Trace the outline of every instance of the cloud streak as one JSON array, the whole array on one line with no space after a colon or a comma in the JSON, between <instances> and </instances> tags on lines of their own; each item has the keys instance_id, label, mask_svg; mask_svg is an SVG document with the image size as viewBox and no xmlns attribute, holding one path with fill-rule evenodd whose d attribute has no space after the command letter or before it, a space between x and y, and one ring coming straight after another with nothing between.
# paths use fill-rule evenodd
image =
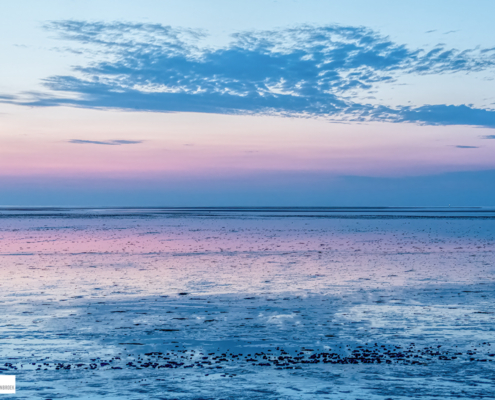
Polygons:
<instances>
[{"instance_id":1,"label":"cloud streak","mask_svg":"<svg viewBox=\"0 0 495 400\"><path fill-rule=\"evenodd\" d=\"M69 143L78 144L87 144L108 145L118 145L137 144L142 143L142 141L128 140L115 140L99 141L85 140L77 139L73 139L69 141Z\"/></svg>"},{"instance_id":2,"label":"cloud streak","mask_svg":"<svg viewBox=\"0 0 495 400\"><path fill-rule=\"evenodd\" d=\"M411 74L421 75L479 71L495 67L495 49L477 49L460 51L439 45L429 50L408 48L368 28L332 25L320 27L306 25L282 30L243 32L233 34L230 44L220 48L200 46L205 33L197 30L175 28L158 24L85 22L81 21L58 21L47 24L45 28L61 39L72 41L82 46L89 46L97 53L96 60L87 66L74 66L72 75L48 77L43 84L52 91L51 95L36 95L33 100L22 103L31 106L55 106L66 105L91 108L110 108L162 112L194 112L236 114L274 114L324 117L334 120L406 122L433 125L474 125L495 128L495 111L462 105L424 105L416 108L363 104L357 100L360 94L375 88L377 84L394 82L400 75ZM66 94L76 94L72 98Z\"/></svg>"}]
</instances>

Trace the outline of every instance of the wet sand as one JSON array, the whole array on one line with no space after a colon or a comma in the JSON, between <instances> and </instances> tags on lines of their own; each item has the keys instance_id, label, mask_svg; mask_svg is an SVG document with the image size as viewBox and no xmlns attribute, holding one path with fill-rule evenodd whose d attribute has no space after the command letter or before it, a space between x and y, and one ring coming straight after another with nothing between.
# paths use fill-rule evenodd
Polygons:
<instances>
[{"instance_id":1,"label":"wet sand","mask_svg":"<svg viewBox=\"0 0 495 400\"><path fill-rule=\"evenodd\" d=\"M303 210L35 210L10 209L0 212L0 307L3 317L0 327L0 373L17 374L17 398L141 399L146 398L238 398L309 399L494 398L495 316L493 309L495 293L495 213L491 210Z\"/></svg>"}]
</instances>

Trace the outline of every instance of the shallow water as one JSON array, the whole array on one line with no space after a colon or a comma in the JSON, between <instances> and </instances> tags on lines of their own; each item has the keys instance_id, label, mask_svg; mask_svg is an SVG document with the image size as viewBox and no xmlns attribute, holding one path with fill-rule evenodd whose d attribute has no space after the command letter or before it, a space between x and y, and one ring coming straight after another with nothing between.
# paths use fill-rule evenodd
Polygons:
<instances>
[{"instance_id":1,"label":"shallow water","mask_svg":"<svg viewBox=\"0 0 495 400\"><path fill-rule=\"evenodd\" d=\"M405 398L494 398L495 320L493 309L495 277L495 213L493 209L30 209L0 209L0 309L4 317L0 325L0 373L17 374L17 398L143 399L148 398L400 399Z\"/></svg>"}]
</instances>

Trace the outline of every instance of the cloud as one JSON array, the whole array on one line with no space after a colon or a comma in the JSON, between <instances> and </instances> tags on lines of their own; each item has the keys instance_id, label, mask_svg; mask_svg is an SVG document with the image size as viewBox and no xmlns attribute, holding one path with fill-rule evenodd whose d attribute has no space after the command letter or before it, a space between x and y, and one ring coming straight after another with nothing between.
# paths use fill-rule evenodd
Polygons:
<instances>
[{"instance_id":1,"label":"cloud","mask_svg":"<svg viewBox=\"0 0 495 400\"><path fill-rule=\"evenodd\" d=\"M35 95L32 100L20 103L31 106L55 106L66 105L91 108L110 108L162 112L197 112L234 114L243 113L319 116L335 120L410 122L435 125L463 124L495 127L495 112L462 105L426 105L418 108L363 104L356 100L358 95L371 90L378 84L394 82L400 74L439 74L480 71L495 66L495 49L477 49L461 51L438 45L430 49L410 49L369 28L333 25L315 27L308 25L279 30L240 32L233 34L231 42L223 47L213 48L200 45L205 32L156 24L115 22L55 21L44 27L61 39L68 40L92 50L96 60L87 65L74 67L71 75L51 76L44 80L44 86L52 91L50 95Z\"/></svg>"},{"instance_id":2,"label":"cloud","mask_svg":"<svg viewBox=\"0 0 495 400\"><path fill-rule=\"evenodd\" d=\"M487 135L485 136L481 137L484 139L495 139L495 135Z\"/></svg>"},{"instance_id":3,"label":"cloud","mask_svg":"<svg viewBox=\"0 0 495 400\"><path fill-rule=\"evenodd\" d=\"M480 148L477 146L472 146L462 145L458 145L454 147L464 149L469 149Z\"/></svg>"},{"instance_id":4,"label":"cloud","mask_svg":"<svg viewBox=\"0 0 495 400\"><path fill-rule=\"evenodd\" d=\"M397 114L399 121L422 123L430 125L474 125L495 128L495 111L481 109L477 109L463 105L456 106L452 105L427 105L417 108L410 108L404 107Z\"/></svg>"},{"instance_id":5,"label":"cloud","mask_svg":"<svg viewBox=\"0 0 495 400\"><path fill-rule=\"evenodd\" d=\"M73 139L69 141L69 143L80 144L88 144L109 145L115 145L134 144L138 144L143 142L141 141L121 140L96 141L86 140L77 139Z\"/></svg>"}]
</instances>

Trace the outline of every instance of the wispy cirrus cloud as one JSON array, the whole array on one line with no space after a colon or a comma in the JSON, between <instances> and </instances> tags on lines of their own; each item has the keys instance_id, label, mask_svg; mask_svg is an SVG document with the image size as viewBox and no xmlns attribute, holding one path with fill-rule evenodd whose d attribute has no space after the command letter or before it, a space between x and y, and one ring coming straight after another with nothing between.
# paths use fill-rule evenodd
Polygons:
<instances>
[{"instance_id":1,"label":"wispy cirrus cloud","mask_svg":"<svg viewBox=\"0 0 495 400\"><path fill-rule=\"evenodd\" d=\"M141 143L144 141L136 140L115 140L97 141L89 140L73 139L68 141L70 142L68 143L79 144L87 144L108 145L118 145L137 144Z\"/></svg>"},{"instance_id":2,"label":"wispy cirrus cloud","mask_svg":"<svg viewBox=\"0 0 495 400\"><path fill-rule=\"evenodd\" d=\"M175 28L158 24L89 22L81 21L57 21L46 24L45 29L56 34L59 38L90 46L105 55L88 65L73 67L73 75L48 77L43 84L52 91L51 95L36 95L33 100L22 103L31 106L54 106L67 105L92 108L110 108L164 112L197 112L235 114L254 113L321 116L336 120L408 122L432 125L474 125L495 128L495 110L479 109L466 105L427 104L417 107L366 104L359 100L359 94L372 89L378 84L395 82L398 76L409 74L421 75L481 71L495 66L495 49L475 49L461 51L438 45L430 49L411 49L388 38L369 28L333 25L316 27L307 25L282 30L241 32L232 35L232 41L224 47L213 48L200 45L205 33L201 31ZM77 95L70 99L68 92Z\"/></svg>"}]
</instances>

